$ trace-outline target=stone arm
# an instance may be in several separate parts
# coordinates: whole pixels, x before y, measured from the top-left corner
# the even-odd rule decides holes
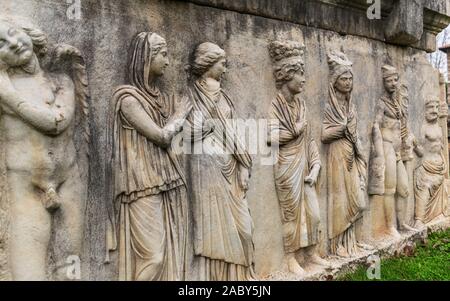
[[[426,126],[424,125],[422,125],[420,133],[419,138],[414,137],[413,141],[412,142],[414,151],[419,158],[421,158],[424,156],[425,152],[424,145],[426,145],[428,142],[426,138]]]
[[[413,142],[414,151],[418,157],[423,157],[424,153],[424,149],[423,146],[418,143],[416,139],[414,139]]]
[[[185,122],[187,118],[190,114],[192,110],[193,106],[193,105],[188,97],[184,96],[180,98],[175,97],[175,95],[170,95],[172,96],[168,96],[170,102],[173,106],[173,110],[174,110],[173,114],[168,118],[167,123],[169,124],[173,124],[177,127],[181,127]]]
[[[121,107],[122,113],[129,123],[133,127],[140,133],[146,137],[151,141],[157,145],[161,147],[166,148],[170,145],[173,138],[180,130],[181,126],[177,125],[177,120],[172,120],[168,123],[162,128],[156,124],[144,110],[139,102],[134,98],[129,96],[123,100]]]
[[[64,79],[64,88],[60,89],[55,95],[55,101],[52,105],[47,103],[39,104],[33,103],[26,99],[24,99],[20,96],[12,85],[8,78],[5,85],[5,78],[2,76],[2,88],[0,92],[0,102],[26,122],[38,130],[48,135],[58,135],[65,130],[71,124],[75,112],[74,89],[73,83],[68,77]]]
[[[380,127],[383,121],[385,106],[382,102],[382,100],[379,100],[378,103],[375,108],[375,115],[374,124],[372,125]]]
[[[285,128],[278,127],[272,124],[271,123],[269,130],[268,144],[271,145],[284,145],[288,143],[296,138],[290,131]]]
[[[328,103],[325,108],[324,119],[322,125],[321,139],[322,143],[326,144],[330,144],[337,140],[341,139],[346,137],[347,125],[347,121],[341,120],[336,120],[331,107]]]
[[[311,186],[314,186],[318,179],[319,174],[321,169],[321,163],[319,151],[317,145],[312,137],[311,133],[309,138],[310,138],[308,142],[309,143],[308,148],[308,159],[310,167],[309,174],[306,176],[305,181],[307,183]]]
[[[279,145],[283,145],[287,144],[298,137],[291,128],[289,129],[277,115],[276,112],[277,111],[275,107],[273,107],[270,116],[268,134],[268,145],[272,145],[274,146]]]
[[[372,142],[371,152],[369,162],[369,169],[368,190],[369,195],[383,195],[385,192],[385,171],[386,165],[384,154],[383,139],[380,127],[382,125],[385,107],[381,100],[380,100],[376,107],[375,112],[375,119],[372,128],[372,134],[371,138]]]
[[[442,101],[441,103],[440,101],[439,116],[441,118],[443,118],[448,117],[449,113],[448,115],[448,105],[446,101]]]
[[[330,144],[336,140],[344,138],[346,135],[347,126],[344,124],[333,124],[326,122],[324,122],[322,128],[322,132],[321,141],[326,144]]]
[[[374,148],[374,150],[378,156],[384,156],[384,152],[382,144],[382,139],[381,127],[383,122],[385,107],[381,100],[380,100],[375,109],[375,117],[372,129],[372,141]]]

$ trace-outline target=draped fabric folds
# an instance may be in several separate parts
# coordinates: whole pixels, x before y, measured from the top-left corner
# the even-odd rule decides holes
[[[122,103],[128,99],[136,100],[156,125],[163,128],[173,112],[173,98],[160,93],[157,89],[152,94],[144,92],[133,86],[122,86],[117,89],[112,98],[116,102],[115,112],[114,135],[114,156],[116,215],[117,224],[112,225],[118,228],[112,240],[111,250],[119,248],[119,280],[183,280],[184,274],[187,222],[187,213],[186,202],[187,196],[184,176],[177,157],[171,152],[170,148],[164,149],[155,144],[135,129],[127,120],[121,110]]]
[[[200,280],[233,280],[238,281],[254,279],[253,264],[254,260],[253,225],[246,197],[246,191],[241,186],[239,179],[241,170],[252,168],[252,159],[240,141],[234,127],[229,123],[234,117],[234,107],[229,97],[220,89],[216,91],[209,91],[201,82],[197,81],[191,91],[191,97],[193,104],[193,111],[187,120],[193,135],[191,142],[195,150],[200,146],[202,150],[201,154],[192,154],[189,161],[190,167],[190,181],[193,199],[194,237],[194,251],[200,266]],[[199,116],[203,122],[199,122]]]
[[[328,155],[327,173],[328,185],[328,231],[334,253],[340,246],[346,249],[350,252],[355,249],[356,240],[354,236],[354,225],[355,221],[362,217],[362,213],[366,206],[366,202],[364,197],[364,193],[366,178],[366,163],[362,154],[360,143],[356,133],[352,133],[346,128],[347,120],[353,118],[357,118],[357,113],[351,98],[349,99],[348,108],[341,107],[337,99],[335,90],[332,84],[329,85],[329,101],[326,106],[322,132],[322,141],[329,144]]]
[[[416,179],[415,189],[416,205],[416,218],[421,218],[423,223],[428,223],[442,214],[447,215],[448,197],[447,188],[445,184],[445,175],[446,169],[444,157],[442,153],[440,162],[435,162],[431,160],[424,160],[421,165],[417,168],[415,173]]]
[[[275,182],[282,215],[284,243],[285,251],[288,253],[297,251],[301,248],[307,247],[318,243],[320,215],[314,188],[305,183],[305,179],[309,174],[313,166],[321,164],[318,148],[311,134],[311,130],[308,125],[299,136],[296,123],[306,118],[306,108],[303,100],[295,99],[289,104],[280,93],[277,97],[272,103],[272,113],[271,120],[276,121],[271,123],[270,128],[271,135],[278,135],[279,148],[277,164],[274,166]],[[314,193],[307,193],[309,188]]]

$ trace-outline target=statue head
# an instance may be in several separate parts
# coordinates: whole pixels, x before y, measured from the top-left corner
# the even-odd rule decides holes
[[[150,84],[154,79],[163,75],[169,63],[167,45],[165,39],[155,33],[149,32],[140,32],[134,39],[132,45],[132,53],[129,66],[129,75],[131,84],[143,90],[147,91],[151,91]]]
[[[301,43],[293,41],[274,41],[269,44],[269,53],[273,63],[273,71],[277,88],[280,89],[284,86],[286,86],[290,92],[294,95],[302,92],[306,81],[305,76],[304,61],[303,56],[305,47]]]
[[[429,99],[428,99],[425,104],[425,117],[428,122],[434,122],[438,120],[439,114],[440,103],[439,99],[433,98]]]
[[[388,65],[384,65],[382,68],[383,81],[385,89],[389,94],[392,94],[397,91],[397,90],[399,86],[399,74],[396,68],[392,66]]]
[[[0,63],[6,64],[8,67],[17,68],[28,64],[33,58],[35,54],[39,58],[47,53],[47,38],[45,34],[38,29],[30,27],[21,27],[8,20],[0,19]]]
[[[337,51],[331,51],[328,55],[328,61],[330,72],[330,82],[336,90],[342,93],[346,94],[350,93],[353,89],[353,76],[352,63],[346,56],[343,52]]]
[[[194,53],[194,61],[192,67],[192,73],[199,77],[209,77],[214,79],[220,81],[222,77],[227,71],[227,67],[226,54],[224,50],[217,45],[209,42],[206,42],[199,45],[196,49]]]

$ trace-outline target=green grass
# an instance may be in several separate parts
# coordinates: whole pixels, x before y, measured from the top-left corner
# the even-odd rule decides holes
[[[411,257],[400,257],[387,259],[381,261],[381,281],[397,281],[404,280],[408,281],[417,280],[427,281],[440,280],[445,280],[450,281],[450,229],[445,231],[433,233],[429,235],[427,244],[419,246]],[[372,281],[366,276],[367,267],[360,267],[354,272],[341,276],[336,280],[349,281]]]

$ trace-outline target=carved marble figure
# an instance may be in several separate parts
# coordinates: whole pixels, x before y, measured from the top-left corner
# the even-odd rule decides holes
[[[236,116],[233,100],[221,87],[222,79],[227,70],[226,52],[214,43],[206,42],[199,45],[195,50],[193,63],[191,68],[192,74],[196,77],[190,92],[194,108],[192,114],[188,118],[194,152],[189,159],[189,173],[192,191],[194,230],[194,252],[199,264],[199,280],[232,280],[237,281],[250,280],[255,279],[254,264],[253,225],[246,196],[247,196],[252,160],[247,150],[239,138],[236,129],[231,125]]]
[[[116,218],[112,221],[113,235],[109,240],[109,249],[119,251],[119,279],[140,281],[183,280],[185,276],[185,258],[188,223],[186,180],[180,162],[180,158],[172,151],[171,144],[172,140],[182,129],[183,124],[192,107],[187,97],[178,99],[159,90],[156,80],[162,76],[169,65],[168,48],[165,39],[153,32],[141,32],[133,39],[128,73],[129,84],[117,88],[113,96],[115,107],[114,136],[114,161]]]
[[[14,21],[0,20],[0,126],[2,162],[6,177],[2,193],[2,208],[7,208],[7,219],[3,219],[2,232],[8,232],[7,241],[8,262],[2,267],[4,276],[13,280],[67,280],[66,261],[70,255],[81,257],[86,197],[86,181],[82,178],[78,160],[83,154],[77,153],[77,149],[87,149],[87,141],[89,137],[88,122],[88,98],[87,79],[84,59],[77,49],[69,45],[61,44],[50,47],[46,35],[39,29],[27,26],[16,25]],[[84,132],[85,139],[77,142],[83,145],[76,146],[75,136],[79,131]],[[76,120],[77,111],[85,117],[80,125]],[[48,269],[52,263],[52,272]]]
[[[306,102],[301,96],[306,81],[303,56],[304,46],[297,42],[291,41],[275,41],[269,44],[269,51],[274,67],[274,75],[278,92],[277,96],[272,102],[272,106],[269,143],[273,146],[278,144],[278,160],[274,167],[275,182],[282,215],[284,247],[287,257],[288,268],[292,272],[300,275],[305,273],[296,258],[297,253],[303,249],[307,255],[306,261],[326,266],[327,262],[317,255],[317,247],[320,237],[320,211],[316,187],[321,165],[319,150],[311,132],[311,127],[308,123]]]

